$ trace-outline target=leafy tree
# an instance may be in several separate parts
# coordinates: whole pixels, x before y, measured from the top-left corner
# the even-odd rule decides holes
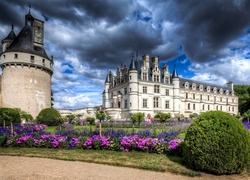
[[[66,117],[69,121],[71,124],[72,120],[73,120],[77,117],[76,116],[72,114],[67,115]]]
[[[91,117],[87,117],[86,120],[89,124],[90,126],[90,132],[92,132],[92,127],[95,123],[95,118]]]
[[[133,128],[133,133],[134,131],[134,125],[137,121],[139,126],[140,126],[140,122],[144,119],[145,116],[144,113],[139,112],[134,114],[130,117],[130,118],[132,122]]]
[[[170,120],[171,116],[170,113],[168,113],[158,112],[154,117],[159,119],[161,123],[162,122],[166,122],[169,118]]]
[[[21,113],[21,118],[25,119],[27,123],[27,121],[32,121],[33,120],[33,116],[32,115],[27,113],[23,113],[22,115]]]
[[[38,115],[37,118],[37,122],[42,124],[46,124],[48,126],[57,126],[62,123],[63,123],[63,119],[62,119],[60,114],[56,109],[52,108],[46,108],[42,110],[41,111]]]
[[[11,127],[11,135],[13,135],[13,125],[18,124],[21,122],[20,114],[19,114],[18,110],[11,108],[0,108],[0,124],[5,126],[6,125],[10,125]]]
[[[239,107],[239,111],[242,116],[246,111],[248,111],[250,108],[250,85],[235,85],[234,88],[235,94],[239,97],[238,101]]]
[[[250,115],[250,109],[244,113],[243,116],[243,120],[247,120],[249,123]]]
[[[96,118],[99,119],[100,123],[99,124],[99,135],[102,136],[102,120],[105,120],[107,115],[106,115],[104,111],[98,111],[96,114]]]

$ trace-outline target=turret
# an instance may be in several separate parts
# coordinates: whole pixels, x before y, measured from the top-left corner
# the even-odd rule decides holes
[[[104,98],[104,102],[103,106],[106,108],[109,108],[110,106],[109,98],[109,94],[108,91],[109,93],[110,83],[110,78],[112,74],[112,73],[110,70],[106,77],[105,83]]]
[[[129,93],[130,97],[129,108],[132,112],[130,113],[136,113],[138,109],[138,76],[137,72],[138,74],[136,67],[134,59],[134,55],[132,52],[132,57],[129,70]]]
[[[176,65],[175,64],[174,69],[172,75],[173,91],[173,112],[175,115],[179,114],[180,110],[180,94],[179,90],[180,86],[179,83],[179,79],[178,74],[176,69]]]
[[[234,86],[232,81],[229,81],[227,84],[227,86],[229,90],[229,91],[233,92],[234,90],[233,86]]]
[[[1,41],[2,45],[2,52],[5,52],[6,50],[11,44],[16,37],[16,35],[14,31],[14,26],[12,23],[12,29],[6,38]]]

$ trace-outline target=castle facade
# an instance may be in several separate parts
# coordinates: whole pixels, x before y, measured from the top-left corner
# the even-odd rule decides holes
[[[158,57],[153,57],[150,62],[150,58],[147,54],[142,57],[142,61],[137,58],[135,60],[132,54],[132,58],[129,68],[126,65],[118,67],[115,76],[110,70],[105,81],[105,88],[103,94],[103,106],[107,114],[116,119],[127,119],[133,114],[139,112],[145,113],[145,117],[154,117],[158,112],[169,113],[173,116],[178,116],[182,115],[186,117],[194,113],[199,114],[211,110],[219,110],[227,112],[231,114],[238,114],[238,98],[234,93],[232,82],[228,82],[226,86],[205,83],[179,77],[175,66],[171,75],[168,66],[160,67]]]

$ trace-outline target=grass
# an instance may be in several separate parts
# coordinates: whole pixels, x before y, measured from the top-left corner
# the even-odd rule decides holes
[[[103,150],[86,150],[76,149],[72,150],[60,149],[33,148],[0,148],[0,155],[16,156],[35,157],[56,159],[61,160],[78,161],[96,163],[117,166],[135,168],[146,170],[156,171],[161,172],[169,172],[182,175],[194,177],[195,176],[201,176],[201,173],[187,168],[182,164],[182,158],[163,155],[161,154],[155,154],[135,152],[128,152],[130,153],[123,152],[119,152]]]

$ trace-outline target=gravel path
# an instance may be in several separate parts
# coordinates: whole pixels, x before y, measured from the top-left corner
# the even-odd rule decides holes
[[[250,179],[241,175],[221,176],[214,176],[206,174],[203,174],[202,177],[188,177],[179,175],[175,175],[170,173],[164,173],[149,171],[140,170],[131,168],[118,167],[98,164],[81,162],[73,161],[66,161],[49,159],[41,158],[21,157],[15,156],[0,156],[0,179],[3,180],[63,180],[102,180],[106,179],[111,180],[212,180],[245,180]]]

